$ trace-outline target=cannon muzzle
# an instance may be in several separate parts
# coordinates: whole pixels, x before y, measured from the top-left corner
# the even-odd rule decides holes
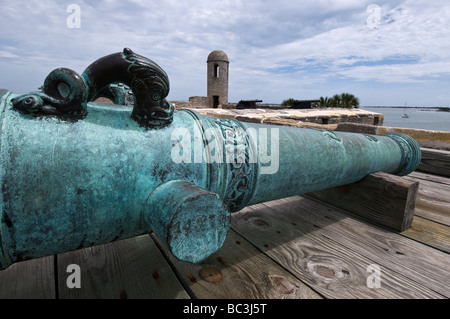
[[[69,251],[153,232],[165,243],[178,259],[193,262],[199,262],[218,250],[224,242],[230,226],[230,214],[253,204],[356,182],[371,173],[382,172],[404,175],[414,171],[420,162],[421,154],[418,144],[409,136],[398,134],[378,136],[237,122],[232,119],[214,119],[202,116],[191,110],[173,111],[173,107],[160,96],[148,103],[132,90],[140,111],[127,106],[99,104],[88,101],[76,113],[73,102],[67,112],[49,97],[51,90],[22,97],[5,90],[0,93],[0,186],[0,270],[15,262]],[[63,85],[57,85],[61,99],[69,95]],[[151,113],[136,118],[146,110]]]

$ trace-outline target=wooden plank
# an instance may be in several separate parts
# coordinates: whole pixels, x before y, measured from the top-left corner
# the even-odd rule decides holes
[[[368,273],[369,266],[374,264],[373,260],[367,258],[365,253],[356,252],[326,237],[320,231],[321,227],[326,228],[324,224],[319,225],[308,221],[308,212],[300,212],[305,216],[300,217],[297,211],[284,209],[282,205],[276,206],[277,210],[264,204],[261,204],[246,208],[238,213],[232,215],[232,224],[234,229],[268,255],[326,298],[420,298],[440,298],[440,295],[386,267],[381,266],[381,288],[371,288],[367,283],[372,273]]]
[[[425,175],[419,175],[417,173],[403,177],[406,179],[412,181],[419,181],[419,189],[416,204],[415,215],[449,226],[450,226],[450,184],[446,184],[444,179],[440,179],[435,181],[432,175],[428,175],[429,180],[422,177]],[[418,178],[417,176],[421,176],[422,178]]]
[[[0,299],[56,299],[56,290],[54,270],[54,256],[41,258],[17,263],[12,265],[8,268],[0,272]]]
[[[450,177],[450,152],[448,151],[425,148],[422,148],[422,159],[418,169],[420,171],[438,175],[448,177]]]
[[[401,234],[403,235],[421,242],[429,246],[436,248],[445,252],[450,253],[450,227],[416,216],[415,215],[411,228],[406,230]]]
[[[163,247],[169,258],[184,284],[196,298],[203,299],[318,299],[319,295],[254,247],[233,231],[230,231],[222,248],[217,252],[200,263],[194,264],[177,260],[168,252],[167,248]]]
[[[317,226],[317,233],[372,260],[373,262],[407,277],[409,281],[417,283],[447,297],[450,297],[450,255],[388,230],[369,225],[356,219],[347,217],[345,212],[328,204],[299,197],[271,203],[270,207],[292,218],[297,215],[297,223],[309,223]]]
[[[359,182],[348,185],[328,189],[307,194],[306,196],[318,199],[329,203],[346,210],[376,224],[401,232],[409,228],[413,219],[418,191],[419,182],[408,181],[401,177],[383,173],[376,173],[368,176]]]
[[[404,177],[409,178],[413,178],[413,180],[419,181],[419,182],[423,180],[427,181],[431,181],[435,183],[441,184],[448,185],[450,186],[450,178],[432,174],[416,171],[415,171]]]
[[[153,299],[185,299],[190,297],[179,282],[154,242],[148,235],[144,235],[103,245],[88,248],[58,255],[57,259],[59,295],[61,299],[73,298],[82,299],[140,299],[144,298]],[[68,289],[66,282],[71,273],[67,273],[67,267],[72,264],[77,264],[81,271],[81,288]]]

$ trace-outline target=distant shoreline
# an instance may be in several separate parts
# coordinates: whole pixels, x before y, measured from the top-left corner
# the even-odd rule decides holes
[[[408,109],[420,109],[433,110],[445,112],[450,112],[450,107],[427,107],[403,106],[364,106],[359,108],[362,108],[360,109],[369,108],[389,108]]]
[[[419,107],[421,106],[360,106],[360,108],[408,108],[406,109],[412,108],[416,108],[423,109],[421,108],[432,109],[449,109],[450,107],[436,107],[428,106],[430,107],[425,106]]]

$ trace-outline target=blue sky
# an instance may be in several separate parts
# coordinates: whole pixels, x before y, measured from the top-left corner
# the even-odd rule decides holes
[[[311,99],[346,92],[359,96],[362,106],[384,105],[433,106],[450,106],[450,0],[400,0],[396,1],[356,0],[335,1],[319,0],[294,1],[242,0],[169,0],[128,0],[69,1],[53,0],[0,1],[0,86],[16,93],[25,93],[36,90],[43,82],[49,72],[58,67],[68,67],[80,73],[96,59],[127,47],[155,61],[168,73],[171,84],[170,100],[186,100],[191,96],[206,96],[206,60],[209,53],[217,49],[225,50],[230,60],[230,76],[229,101],[234,102],[244,99],[260,99],[268,103],[279,103],[286,98]],[[73,12],[66,12],[71,3],[80,7],[80,28],[68,28],[67,21]]]

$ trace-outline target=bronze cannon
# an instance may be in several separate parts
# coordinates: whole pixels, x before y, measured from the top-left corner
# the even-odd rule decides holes
[[[215,119],[202,116],[191,110],[176,111],[166,99],[169,92],[168,76],[155,62],[126,49],[93,62],[81,75],[69,69],[57,69],[48,75],[42,91],[21,95],[4,90],[0,92],[0,184],[0,270],[19,261],[65,252],[152,232],[156,234],[179,260],[199,262],[218,250],[224,242],[230,227],[230,214],[252,204],[352,183],[378,171],[401,175],[414,171],[420,162],[421,154],[418,144],[407,135],[389,134],[381,136],[245,123],[230,119]],[[93,99],[106,93],[115,97],[116,105],[94,103]]]

